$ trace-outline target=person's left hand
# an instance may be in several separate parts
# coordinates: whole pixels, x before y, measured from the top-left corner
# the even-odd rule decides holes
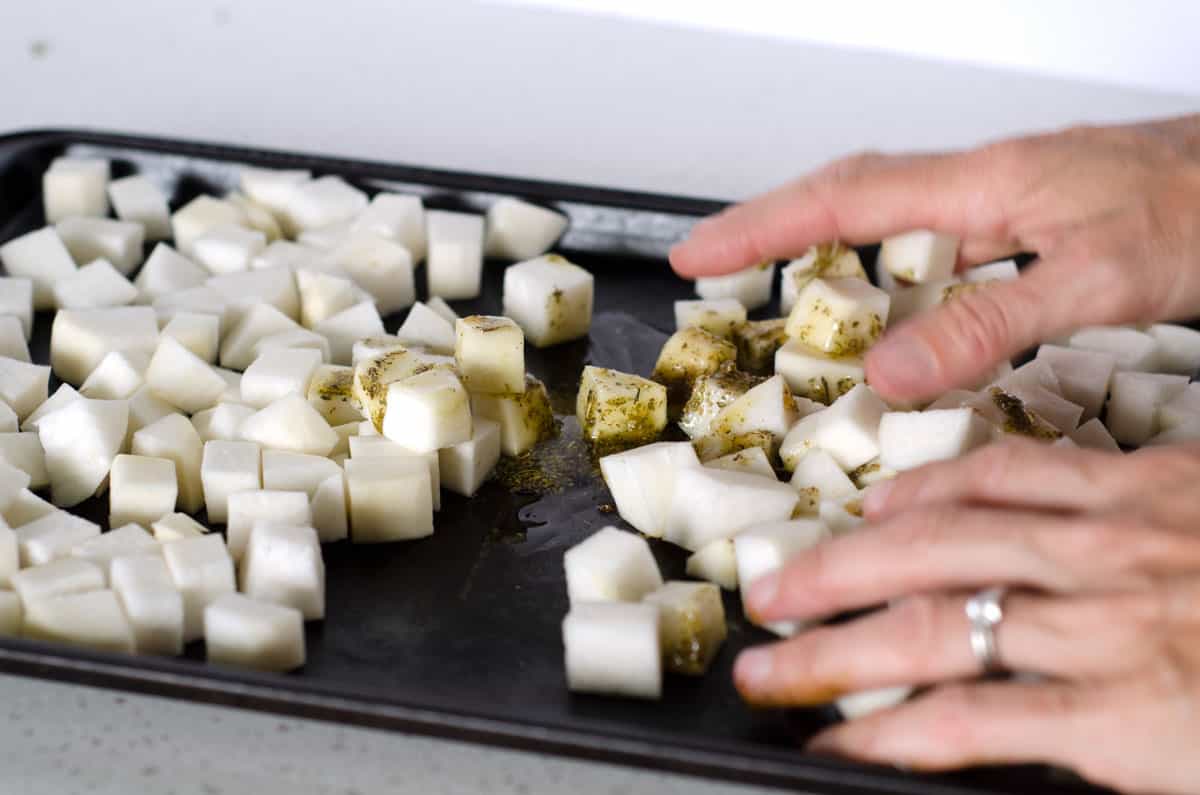
[[[887,603],[889,607],[844,624],[816,627],[790,639],[743,652],[735,667],[735,682],[746,700],[761,707],[823,704],[841,694],[895,685],[931,686],[929,690],[903,705],[831,727],[811,741],[810,749],[923,770],[941,770],[979,764],[1042,762],[1069,767],[1097,783],[1138,792],[1195,792],[1200,780],[1200,556],[1200,447],[1151,448],[1124,456],[1016,441],[991,445],[960,459],[913,470],[867,491],[864,508],[869,525],[804,554],[751,586],[747,606],[756,621],[808,620]],[[1005,681],[977,681],[980,666],[971,651],[964,605],[971,593],[989,586],[1008,586],[1003,621],[996,630],[1000,660],[1009,671],[1041,675]]]

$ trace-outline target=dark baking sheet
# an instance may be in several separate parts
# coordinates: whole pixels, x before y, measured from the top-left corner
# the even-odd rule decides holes
[[[603,525],[621,522],[603,509],[610,500],[570,417],[578,375],[585,362],[648,374],[663,338],[673,328],[672,300],[691,296],[690,285],[674,277],[665,263],[665,251],[700,216],[719,208],[721,203],[186,142],[77,131],[46,131],[0,136],[0,243],[41,225],[40,176],[52,158],[68,150],[112,158],[115,175],[143,172],[169,190],[173,210],[201,191],[223,192],[234,187],[239,164],[302,168],[342,175],[369,190],[388,188],[419,192],[432,207],[483,209],[495,195],[515,195],[556,206],[571,216],[571,227],[558,248],[596,275],[596,314],[590,340],[528,354],[528,367],[548,383],[563,421],[563,433],[530,464],[542,477],[505,477],[491,482],[471,501],[447,493],[431,539],[384,546],[327,545],[328,619],[308,626],[308,665],[292,675],[266,675],[206,665],[200,643],[176,660],[107,655],[12,639],[0,639],[0,670],[79,683],[670,770],[711,777],[828,792],[883,793],[1006,793],[1082,791],[1070,777],[1036,768],[980,770],[949,776],[922,776],[808,756],[798,749],[805,738],[834,718],[830,709],[754,713],[740,702],[729,675],[737,650],[772,637],[744,622],[736,599],[726,595],[731,637],[708,675],[700,680],[668,676],[661,703],[571,695],[565,688],[559,627],[567,608],[562,552]],[[488,263],[482,299],[454,304],[457,311],[499,313],[502,264]],[[682,577],[684,553],[668,545],[651,542],[665,577]],[[35,361],[48,361],[49,315],[39,314],[33,342]],[[79,510],[99,522],[107,511],[104,500],[94,500]],[[387,318],[389,332],[398,326],[403,315]]]

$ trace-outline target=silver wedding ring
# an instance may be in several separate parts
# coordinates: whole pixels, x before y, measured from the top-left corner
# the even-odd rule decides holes
[[[1003,670],[996,641],[996,628],[1004,618],[1002,602],[1007,589],[1000,587],[995,587],[980,591],[968,599],[965,606],[965,612],[970,624],[969,640],[972,651],[985,674],[992,674]]]

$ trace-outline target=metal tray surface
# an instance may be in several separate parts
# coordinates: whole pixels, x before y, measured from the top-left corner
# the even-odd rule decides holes
[[[799,749],[804,739],[836,717],[830,709],[756,712],[743,705],[731,683],[731,666],[738,650],[772,637],[744,622],[737,598],[726,593],[731,635],[707,677],[667,676],[661,703],[572,695],[565,688],[559,625],[568,608],[562,564],[562,552],[603,525],[621,523],[571,414],[579,373],[586,362],[648,375],[662,341],[673,328],[672,301],[693,295],[689,284],[673,276],[665,262],[666,251],[699,217],[723,206],[715,202],[96,132],[42,131],[0,136],[0,243],[43,224],[39,178],[51,159],[65,151],[111,158],[116,176],[139,171],[166,188],[174,210],[198,193],[231,190],[242,164],[340,174],[368,190],[391,189],[419,193],[430,207],[482,210],[498,195],[516,195],[558,208],[570,215],[570,227],[557,249],[596,275],[596,313],[590,339],[542,351],[528,349],[528,368],[548,383],[562,426],[558,439],[539,448],[524,475],[497,477],[470,500],[446,493],[431,539],[381,546],[326,545],[328,620],[307,626],[308,663],[291,675],[268,675],[207,665],[199,642],[177,660],[108,655],[15,639],[0,639],[0,671],[207,702],[770,785],[846,793],[1091,792],[1068,776],[1033,767],[978,770],[947,776],[924,776],[807,755]],[[503,263],[488,261],[482,298],[453,304],[460,313],[499,313]],[[669,544],[650,542],[666,578],[682,577],[685,554]],[[48,362],[50,315],[40,313],[32,343],[35,361]],[[104,524],[107,500],[95,498],[79,511]],[[403,314],[386,319],[389,332],[402,322]]]

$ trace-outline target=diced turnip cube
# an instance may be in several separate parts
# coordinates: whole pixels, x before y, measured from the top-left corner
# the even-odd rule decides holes
[[[292,607],[300,611],[306,620],[317,620],[325,617],[325,570],[317,533],[311,526],[289,524],[283,519],[257,521],[251,531],[239,571],[242,591],[245,595],[258,601]]]
[[[44,400],[20,422],[20,430],[37,432],[43,418],[81,398],[80,394],[68,384],[59,385],[52,396]],[[0,393],[0,405],[8,406],[6,398]],[[0,358],[0,364],[4,363],[4,359]]]
[[[96,259],[68,276],[58,280],[53,287],[57,306],[62,309],[86,309],[123,306],[134,302],[138,295],[138,289],[105,259]]]
[[[1019,270],[1014,259],[1007,259],[973,267],[963,272],[962,277],[963,281],[969,283],[982,283],[990,281],[1007,281],[1017,279],[1019,275]]]
[[[24,338],[28,340],[32,334],[33,312],[33,282],[30,278],[16,277],[0,277],[0,316],[8,316],[15,317],[20,323]]]
[[[867,276],[857,252],[853,249],[836,242],[811,246],[803,257],[792,261],[781,270],[781,311],[786,314],[792,310],[798,296],[814,278],[832,279],[855,278],[866,280]]]
[[[439,296],[446,299],[472,299],[479,295],[482,273],[484,233],[484,220],[482,216],[456,212],[426,211],[428,293],[432,296]]]
[[[257,270],[228,273],[210,278],[206,285],[213,290],[226,302],[228,323],[235,325],[253,308],[260,304],[268,304],[290,319],[295,320],[300,317],[300,299],[294,274],[288,268],[276,267]]]
[[[857,357],[831,358],[819,351],[813,350],[798,341],[792,340],[777,351],[775,359],[775,371],[785,378],[790,389],[798,395],[822,403],[829,404],[865,381],[863,360]]]
[[[209,520],[215,523],[226,523],[228,516],[228,504],[230,495],[239,492],[261,489],[261,459],[259,446],[251,442],[213,440],[204,443],[201,469],[204,497]]]
[[[817,441],[818,429],[826,412],[822,410],[809,415],[803,418],[794,425],[780,445],[779,451],[780,459],[788,471],[794,471],[801,459],[811,451],[818,447]]]
[[[134,175],[113,181],[108,186],[108,195],[116,215],[121,221],[140,224],[143,229],[145,239],[149,241],[166,239],[171,236],[170,214],[167,197],[161,189],[146,177]]]
[[[733,541],[737,566],[737,575],[744,605],[747,592],[759,578],[779,570],[794,556],[821,543],[830,537],[829,529],[820,521],[813,518],[799,520],[752,524],[736,536]],[[775,622],[764,627],[785,637],[796,633],[804,625],[794,622]]]
[[[347,220],[319,228],[305,230],[298,235],[296,241],[302,244],[327,254],[350,240],[352,221]],[[340,265],[335,265],[337,271],[342,272],[343,270]]]
[[[188,538],[198,538],[207,534],[210,530],[186,514],[180,513],[174,513],[164,516],[152,523],[151,527],[155,540],[162,544],[182,540]]]
[[[503,312],[521,326],[527,339],[537,347],[547,347],[586,336],[590,327],[593,307],[594,281],[592,274],[557,255],[546,255],[510,266],[504,273]]]
[[[255,359],[254,351],[257,344],[263,339],[274,334],[301,329],[297,323],[270,304],[257,304],[250,308],[222,341],[220,352],[220,362],[222,367],[238,370],[245,370]]]
[[[172,231],[176,247],[183,255],[191,257],[194,253],[194,242],[212,229],[232,225],[243,225],[246,221],[245,213],[241,208],[230,202],[202,194],[174,213],[171,218]]]
[[[895,478],[899,473],[895,470],[884,467],[876,460],[862,466],[853,471],[849,475],[856,487],[864,490],[877,483]]]
[[[355,403],[353,394],[354,372],[353,368],[336,365],[323,365],[318,366],[314,371],[308,387],[307,396],[310,403],[331,426],[360,421],[361,415]]]
[[[545,384],[527,373],[524,383],[524,391],[519,394],[496,395],[472,394],[471,401],[473,415],[498,422],[501,427],[501,441],[503,454],[516,457],[555,433],[556,425]]]
[[[1200,368],[1200,331],[1180,325],[1164,324],[1150,325],[1147,331],[1156,341],[1158,345],[1156,363],[1157,370],[1167,373],[1191,375]]]
[[[31,480],[24,488],[40,489],[50,484],[45,462],[45,456],[39,436],[36,432],[24,432],[22,433],[0,433],[0,460],[26,473]]]
[[[473,422],[473,431],[470,439],[439,450],[439,478],[444,488],[467,497],[474,496],[498,462],[501,454],[501,430],[500,423],[477,417]]]
[[[53,287],[58,280],[71,276],[78,268],[58,233],[53,227],[46,227],[18,237],[0,246],[0,261],[10,277],[28,278],[32,283],[34,308],[38,310],[53,309],[55,305]]]
[[[28,490],[31,480],[29,474],[20,469],[0,460],[0,510],[7,510],[19,498],[23,491]]]
[[[375,304],[370,301],[364,301],[323,320],[314,326],[313,330],[327,338],[330,343],[330,361],[335,364],[348,365],[352,363],[352,354],[354,343],[361,339],[380,336],[385,333],[383,323]]]
[[[677,470],[671,506],[667,516],[665,539],[694,552],[716,539],[732,537],[747,526],[764,522],[787,520],[799,501],[799,495],[789,485],[754,475],[712,469],[704,467],[687,467]]]
[[[771,464],[765,451],[759,447],[750,447],[706,462],[705,466],[723,470],[755,474],[777,480],[774,469]]]
[[[134,455],[168,459],[174,463],[178,489],[177,505],[183,512],[194,513],[204,504],[204,493],[201,480],[201,464],[203,452],[203,444],[193,425],[182,414],[172,414],[155,421],[134,433],[130,449]]]
[[[328,478],[341,472],[340,467],[326,457],[273,450],[264,450],[262,457],[262,466],[263,488],[270,491],[303,492],[311,499],[319,485]]]
[[[59,511],[17,528],[15,532],[17,536],[22,567],[26,568],[45,565],[70,556],[75,547],[89,540],[100,536],[100,528],[96,524],[64,511]]]
[[[677,425],[692,439],[698,439],[711,434],[713,422],[722,410],[743,396],[763,380],[745,373],[727,363],[714,373],[696,378],[691,384],[691,393],[679,414]]]
[[[73,216],[86,216],[103,217],[108,214],[109,206],[107,191],[110,178],[110,163],[106,159],[63,156],[55,159],[43,174],[42,181],[44,214],[48,224]]]
[[[992,435],[991,426],[970,407],[919,412],[888,412],[883,415],[879,425],[880,465],[898,471],[915,468],[931,462],[956,458],[989,441]]]
[[[159,330],[155,310],[149,307],[136,306],[81,310],[62,310],[55,314],[51,335],[50,350],[51,363],[57,376],[68,383],[80,385],[107,354],[113,351],[143,351],[152,354],[158,342]]]
[[[1036,357],[1049,365],[1057,379],[1063,398],[1083,408],[1083,418],[1088,419],[1097,417],[1104,403],[1116,362],[1115,357],[1107,353],[1045,344],[1039,347]]]
[[[734,543],[732,539],[717,539],[689,556],[686,562],[686,573],[690,576],[712,582],[727,590],[735,590],[739,587]]]
[[[181,312],[170,319],[160,332],[163,338],[169,337],[174,339],[208,364],[216,364],[220,335],[220,317],[208,314]]]
[[[203,443],[211,440],[236,441],[241,440],[240,431],[242,423],[256,412],[255,408],[238,403],[227,403],[223,402],[211,409],[199,412],[192,417],[192,422],[198,436]]]
[[[9,358],[29,363],[31,359],[25,335],[19,318],[0,314],[0,357]]]
[[[1156,428],[1163,430],[1187,423],[1200,418],[1200,383],[1193,382],[1188,384],[1184,391],[1159,407],[1156,417]]]
[[[1155,432],[1155,419],[1158,409],[1184,392],[1188,382],[1187,376],[1133,372],[1116,372],[1111,383],[1111,395],[1107,404],[1106,423],[1115,440],[1122,444],[1136,446],[1148,440]]]
[[[329,254],[330,261],[344,269],[358,286],[367,292],[373,299],[380,314],[387,315],[412,305],[416,297],[413,272],[414,268],[412,256],[405,247],[388,239],[368,234],[352,235]]]
[[[655,605],[624,603],[587,603],[573,605],[563,622],[566,673],[569,689],[575,692],[623,696],[648,699],[661,698],[662,667],[659,634],[659,611]]]
[[[1060,431],[1068,432],[1076,428],[1083,414],[1083,408],[1061,397],[1058,393],[1042,387],[1031,386],[1027,387],[1013,387],[1005,390],[1008,394],[1021,400],[1027,410],[1036,414],[1044,419]]]
[[[82,398],[41,419],[38,430],[51,483],[52,502],[61,507],[71,507],[90,497],[99,490],[108,476],[113,460],[123,447],[128,421],[128,401],[94,400]]]
[[[445,300],[438,296],[431,296],[426,303],[428,307],[446,320],[452,325],[453,327],[459,318],[459,315],[450,306]]]
[[[801,507],[806,515],[817,515],[821,500],[847,498],[857,495],[858,489],[829,453],[821,449],[812,449],[798,460],[790,483],[801,496]]]
[[[146,371],[146,383],[157,396],[189,414],[198,412],[215,406],[227,387],[225,380],[205,361],[172,337],[162,337]]]
[[[786,323],[786,333],[793,340],[837,357],[860,356],[880,338],[887,323],[891,297],[882,290],[861,279],[851,277],[829,281],[818,278],[811,281],[799,295]]]
[[[303,666],[305,662],[305,643],[302,614],[294,608],[260,602],[239,594],[228,594],[214,601],[204,610],[203,625],[207,659],[211,663],[237,666],[272,672],[286,672]]]
[[[914,689],[909,686],[895,686],[853,693],[839,697],[835,702],[838,710],[846,720],[854,720],[878,711],[894,707],[906,701]]]
[[[743,322],[733,327],[731,338],[737,349],[737,365],[741,369],[754,374],[773,374],[776,353],[787,341],[786,318],[774,318],[769,320]]]
[[[737,349],[732,343],[697,327],[688,327],[674,333],[666,342],[660,352],[651,378],[667,387],[673,418],[691,395],[692,385],[698,378],[718,372],[726,363],[737,363]]]
[[[435,511],[440,510],[440,465],[437,451],[415,452],[380,436],[360,436],[350,437],[348,444],[351,458],[396,457],[416,460],[422,462],[428,471],[430,478],[433,507]]]
[[[287,221],[287,208],[298,187],[311,181],[311,172],[307,170],[275,170],[248,167],[241,170],[239,181],[241,190],[252,200],[270,210],[282,220]],[[287,232],[291,233],[295,231],[289,222]]]
[[[1188,444],[1200,441],[1200,417],[1161,431],[1145,442],[1145,446],[1154,446],[1176,444]]]
[[[284,267],[297,273],[301,270],[316,267],[322,257],[322,253],[314,248],[286,240],[277,240],[272,242],[257,256],[251,261],[251,269],[256,270]]]
[[[22,634],[29,638],[56,642],[109,652],[134,653],[135,647],[133,631],[115,593],[110,590],[97,590],[36,600],[25,604]]]
[[[1115,452],[1120,452],[1120,447],[1104,425],[1098,418],[1094,418],[1084,423],[1070,433],[1070,437],[1079,447]]]
[[[14,432],[18,430],[20,422],[15,412],[5,401],[0,400],[0,432]]]
[[[425,211],[420,197],[390,193],[378,193],[352,224],[351,233],[365,233],[392,240],[404,246],[410,253],[415,264],[425,258],[426,249]]]
[[[235,325],[232,320],[233,312],[227,299],[207,284],[163,294],[154,299],[152,307],[160,325],[164,325],[181,312],[215,315],[220,319],[220,329],[222,334],[226,333]]]
[[[415,452],[428,452],[471,440],[471,414],[468,394],[457,377],[452,372],[434,369],[391,384],[388,389],[387,407],[382,430],[384,436]]]
[[[183,539],[162,545],[162,552],[173,582],[182,595],[184,608],[184,621],[183,640],[187,643],[204,635],[204,613],[207,606],[223,596],[236,592],[234,564],[220,535],[211,534],[200,537]]]
[[[151,303],[161,296],[202,285],[210,275],[202,268],[178,253],[167,243],[158,243],[139,272],[134,282],[143,303]]]
[[[765,262],[728,275],[711,277],[703,277],[696,279],[695,286],[696,293],[700,298],[711,300],[726,298],[736,298],[749,312],[769,304],[775,272],[775,263]]]
[[[18,527],[53,513],[58,510],[55,506],[35,494],[27,488],[19,491],[15,497],[8,496],[0,498],[0,502],[8,501],[7,506],[0,510],[3,519],[12,527]]]
[[[314,526],[322,543],[328,543],[348,538],[349,531],[346,484],[344,475],[340,472],[328,478],[320,484],[313,496],[311,504]]]
[[[132,273],[143,261],[144,230],[140,224],[130,223],[103,218],[70,217],[57,223],[56,230],[76,263],[88,263],[98,260],[107,260],[116,270],[125,275]]]
[[[928,311],[954,297],[963,284],[959,278],[950,278],[898,289],[890,293],[892,299],[889,314],[889,322],[894,326],[915,316]]]
[[[272,491],[257,489],[231,493],[227,498],[228,514],[226,534],[229,551],[235,561],[242,560],[255,523],[261,521],[272,521],[287,525],[310,525],[312,521],[311,512],[307,495],[300,491]]]
[[[522,330],[513,320],[504,317],[476,315],[461,319],[456,323],[455,359],[465,385],[472,393],[499,394],[520,392],[523,388],[525,372],[524,337]]]
[[[310,405],[305,397],[298,394],[289,394],[274,401],[244,421],[239,433],[244,440],[258,443],[261,447],[318,455],[328,455],[337,442],[337,437],[323,417]]]
[[[256,408],[262,408],[287,395],[307,395],[309,384],[316,369],[321,363],[321,353],[315,350],[301,348],[275,350],[256,359],[244,372],[240,387],[242,398],[246,404]]]
[[[576,412],[584,437],[595,445],[626,447],[651,441],[657,438],[667,424],[667,389],[660,384],[638,376],[589,365],[584,369],[576,402]]]
[[[287,217],[297,230],[317,229],[352,220],[368,206],[367,194],[336,176],[325,176],[308,182],[298,183],[288,193],[285,203]]]
[[[715,335],[726,339],[731,338],[735,327],[746,323],[746,310],[736,299],[728,298],[709,301],[705,300],[687,300],[674,302],[675,321],[677,330],[692,326],[699,327]]]
[[[567,227],[567,219],[561,213],[511,197],[504,197],[494,202],[488,210],[486,218],[486,251],[489,256],[518,260],[530,259],[546,253]]]
[[[243,224],[248,228],[262,233],[268,243],[279,240],[284,235],[281,223],[275,216],[271,210],[240,192],[232,191],[225,195],[225,200],[235,205],[243,211],[245,218]]]
[[[644,597],[644,603],[656,605],[660,612],[659,627],[660,645],[664,665],[668,671],[693,676],[704,675],[723,644],[727,634],[724,609],[719,588],[714,584],[678,581],[670,581]]]
[[[23,619],[23,610],[19,596],[13,592],[0,589],[0,637],[9,636],[18,636]]]
[[[179,655],[183,649],[184,608],[182,595],[176,587],[165,562],[160,555],[134,554],[119,557],[111,562],[111,589],[117,594],[133,632],[136,651],[143,654]]]
[[[11,586],[25,604],[62,595],[99,590],[105,588],[105,576],[99,566],[92,562],[76,558],[63,558],[48,564],[22,570],[11,577]]]
[[[4,519],[0,517],[0,589],[6,589],[11,588],[11,579],[20,569],[20,558],[18,537]],[[7,592],[0,590],[0,593]]]
[[[422,538],[433,534],[433,493],[429,468],[425,460],[414,457],[383,456],[360,460],[346,460],[345,469],[352,539],[353,543],[373,543]]]
[[[883,239],[877,263],[895,276],[910,282],[923,283],[948,278],[954,273],[959,243],[958,238],[928,230],[915,230]]]
[[[144,376],[151,357],[144,351],[112,351],[105,356],[80,387],[79,393],[85,397],[96,399],[120,400],[129,399],[144,386]]]
[[[815,438],[817,446],[829,452],[845,471],[850,471],[879,456],[880,451],[878,434],[880,419],[889,408],[867,385],[858,385],[837,400],[826,410],[820,412],[821,421],[817,424]]]
[[[1067,344],[1072,348],[1108,353],[1116,359],[1116,371],[1133,371],[1152,372],[1159,366],[1159,343],[1152,335],[1131,328],[1115,327],[1089,327],[1074,332],[1069,338]]]
[[[403,343],[394,335],[383,334],[376,336],[364,338],[355,342],[352,351],[352,362],[354,366],[365,360],[375,358],[383,354],[401,351],[411,351],[415,353],[423,353],[424,349],[420,346]]]
[[[791,394],[782,376],[774,376],[751,389],[724,408],[711,423],[710,432],[727,437],[734,437],[755,431],[767,431],[778,441],[782,441],[787,432],[800,419]]]
[[[305,327],[312,328],[328,318],[365,300],[372,299],[357,285],[349,279],[310,269],[301,269],[296,272],[296,280],[300,301],[300,321]]]
[[[139,525],[130,523],[120,526],[112,525],[116,528],[105,533],[89,538],[73,547],[69,553],[73,557],[88,560],[100,566],[107,579],[110,577],[110,565],[114,559],[128,555],[148,555],[161,557],[160,543]]]
[[[564,561],[569,600],[573,606],[586,602],[609,601],[638,601],[661,586],[663,581],[656,562],[644,537],[607,526],[566,551]]]
[[[600,458],[600,468],[615,502],[619,515],[638,530],[651,537],[662,537],[666,529],[666,524],[674,493],[677,471],[682,468],[700,466],[693,447],[686,442],[680,443],[661,442],[642,446]]]
[[[851,532],[859,528],[865,521],[862,510],[861,500],[856,496],[849,499],[842,498],[836,499],[825,499],[820,501],[818,512],[818,517],[827,527],[833,536],[837,537]]]
[[[296,329],[270,335],[259,340],[254,347],[255,359],[268,355],[277,350],[289,350],[304,349],[316,352],[319,356],[319,360],[323,363],[330,359],[330,348],[328,339],[317,333],[304,329]]]
[[[110,483],[110,527],[118,527],[130,523],[137,523],[147,526],[164,515],[174,511],[178,496],[178,481],[173,460],[134,455],[118,455],[113,462]]]

